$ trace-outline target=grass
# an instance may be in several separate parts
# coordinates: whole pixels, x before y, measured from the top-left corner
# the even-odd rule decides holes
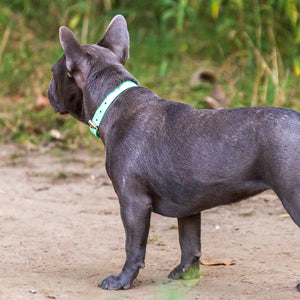
[[[155,235],[154,234],[152,238],[148,238],[148,241],[146,242],[151,243],[158,241],[159,237],[160,236]]]
[[[281,106],[300,110],[300,61],[299,56],[300,24],[296,14],[299,10],[299,4],[294,1],[267,1],[252,0],[245,2],[237,0],[221,1],[182,1],[174,2],[165,0],[158,2],[142,1],[125,1],[121,4],[116,4],[112,1],[77,1],[66,0],[42,1],[37,5],[34,1],[4,0],[0,5],[0,140],[7,142],[17,142],[30,150],[54,143],[56,147],[74,149],[80,147],[101,148],[101,143],[89,133],[88,127],[69,117],[55,114],[49,106],[38,106],[38,99],[45,96],[51,76],[51,67],[62,54],[58,36],[59,25],[66,25],[73,29],[81,42],[94,43],[99,40],[112,16],[120,12],[126,16],[131,39],[130,58],[126,68],[139,80],[141,85],[153,90],[161,97],[188,103],[198,108],[206,108],[204,98],[212,93],[213,85],[199,84],[197,89],[191,88],[189,83],[192,75],[199,70],[212,70],[229,100],[228,107],[256,106]],[[51,129],[56,129],[63,133],[64,137],[63,141],[57,142],[50,134]]]

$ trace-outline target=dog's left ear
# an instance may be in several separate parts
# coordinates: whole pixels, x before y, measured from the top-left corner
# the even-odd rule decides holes
[[[81,88],[83,88],[84,82],[87,72],[88,68],[88,64],[87,57],[85,52],[77,40],[75,36],[71,30],[64,26],[60,26],[59,33],[60,42],[65,54],[66,58],[66,65],[69,76],[74,78],[77,84]]]
[[[121,15],[116,15],[112,20],[106,30],[105,34],[101,40],[97,43],[98,45],[109,49],[116,54],[122,64],[124,65],[126,60],[129,58],[129,34],[127,28],[127,24],[125,18]]]

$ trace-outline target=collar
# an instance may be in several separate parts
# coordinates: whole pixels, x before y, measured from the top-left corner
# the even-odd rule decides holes
[[[107,110],[114,100],[122,93],[128,89],[134,87],[138,87],[139,85],[132,81],[123,81],[118,87],[108,94],[101,104],[97,109],[92,119],[88,121],[89,127],[90,125],[90,130],[96,137],[100,138],[99,132],[99,128],[101,121],[103,118]]]

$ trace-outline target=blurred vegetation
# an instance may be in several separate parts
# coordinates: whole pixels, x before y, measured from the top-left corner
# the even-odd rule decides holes
[[[0,136],[3,141],[16,141],[29,147],[48,144],[54,139],[50,132],[54,128],[62,132],[64,139],[59,143],[64,147],[78,147],[99,144],[89,133],[88,128],[72,118],[55,114],[49,106],[45,104],[46,91],[51,77],[51,67],[63,53],[58,38],[58,27],[64,24],[74,31],[81,43],[94,43],[99,40],[112,17],[120,13],[126,17],[131,38],[130,59],[127,64],[127,69],[145,86],[153,90],[162,97],[189,103],[199,108],[207,107],[203,99],[212,92],[212,85],[199,82],[198,88],[191,88],[190,83],[191,75],[200,70],[207,70],[213,73],[228,98],[227,107],[246,106],[282,106],[300,110],[300,47],[300,0],[178,0],[156,0],[148,1],[126,0],[1,0],[0,5]]]

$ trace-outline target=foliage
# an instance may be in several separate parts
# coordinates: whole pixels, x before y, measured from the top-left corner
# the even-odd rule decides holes
[[[51,77],[51,67],[62,54],[58,38],[58,29],[60,25],[66,25],[72,29],[82,43],[94,43],[102,36],[105,27],[114,15],[120,13],[126,17],[131,38],[131,58],[126,66],[138,79],[141,84],[152,89],[163,97],[186,102],[200,108],[205,107],[203,100],[213,88],[204,84],[197,90],[192,90],[189,86],[190,76],[200,68],[212,68],[230,101],[229,106],[271,105],[289,107],[299,109],[300,58],[299,54],[300,34],[300,22],[299,18],[300,2],[296,0],[178,0],[147,1],[127,0],[39,0],[1,0],[0,8],[0,131],[6,140],[11,139],[35,144],[49,140],[49,129],[56,128],[66,133],[72,144],[91,144],[87,128],[68,118],[54,115],[49,106],[38,112],[35,100],[41,95],[46,96],[47,87]]]

